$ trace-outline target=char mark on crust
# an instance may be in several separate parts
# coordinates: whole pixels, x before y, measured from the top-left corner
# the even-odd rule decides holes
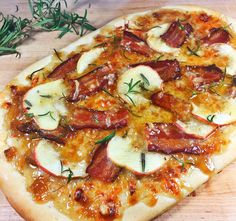
[[[148,150],[151,151],[164,153],[166,154],[183,153],[199,155],[199,154],[203,153],[203,151],[200,145],[201,140],[197,139],[193,136],[189,134],[187,134],[178,127],[173,123],[155,123],[150,126],[147,123],[145,131],[146,134],[146,138],[148,142]]]
[[[145,62],[137,64],[131,65],[131,67],[135,67],[139,65],[145,65],[150,67],[156,71],[164,82],[165,82],[178,79],[181,77],[181,71],[179,63],[176,59],[174,60],[169,60],[155,61]]]
[[[31,121],[30,122],[18,123],[16,127],[17,130],[25,134],[30,134],[35,133],[40,137],[56,142],[56,143],[64,145],[65,143],[65,141],[63,137],[65,137],[65,133],[66,133],[65,129],[61,127],[59,127],[55,130],[49,131],[45,130],[41,130],[35,123],[36,122]]]
[[[209,34],[201,40],[205,43],[209,45],[217,43],[226,43],[230,41],[230,35],[228,31],[222,28],[212,28],[211,30],[210,28]]]
[[[158,93],[154,93],[151,97],[151,100],[154,105],[161,107],[171,112],[179,119],[183,121],[186,121],[190,119],[191,117],[191,112],[192,108],[191,104],[188,103],[181,99],[177,98],[172,95],[166,93],[160,92],[156,92]]]
[[[151,52],[151,50],[150,48],[145,41],[133,33],[129,31],[125,30],[124,30],[123,34],[123,38],[121,42],[121,46],[125,49],[129,51],[131,51],[147,56],[149,56]]]
[[[192,26],[189,23],[183,24],[179,21],[176,21],[172,23],[166,32],[162,35],[161,34],[161,39],[168,45],[172,47],[177,48],[181,47],[185,41],[189,36],[193,30]]]
[[[68,119],[70,119],[68,123],[71,130],[78,130],[87,128],[96,129],[114,129],[121,128],[127,126],[128,122],[129,112],[125,109],[121,109],[116,112],[112,111],[100,111],[82,108],[78,108],[73,111],[72,116]]]
[[[78,79],[70,81],[70,94],[67,99],[68,101],[72,102],[76,102],[84,99],[89,96],[93,95],[97,93],[103,89],[114,86],[115,83],[117,79],[117,76],[114,70],[110,65],[106,64],[99,67],[82,77]]]
[[[86,171],[89,175],[91,177],[98,180],[109,183],[110,182],[114,182],[118,176],[121,170],[121,168],[117,166],[108,158],[107,153],[107,144],[101,144],[95,152],[93,156],[92,160],[90,164],[87,168]]]
[[[187,66],[186,69],[187,73],[187,77],[189,78],[192,83],[194,88],[198,90],[201,90],[202,86],[208,85],[215,82],[219,82],[222,78],[223,77],[223,73],[222,70],[215,65],[213,64],[214,65],[204,66]]]
[[[63,62],[52,71],[48,76],[48,78],[58,79],[63,78],[69,73],[75,70],[77,65],[77,63],[79,59],[81,56],[81,54],[76,54],[74,55],[65,61]]]

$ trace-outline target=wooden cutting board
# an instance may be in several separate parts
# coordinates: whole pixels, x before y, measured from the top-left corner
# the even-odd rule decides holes
[[[196,191],[196,196],[190,196],[173,208],[154,221],[180,221],[185,220],[198,221],[202,220],[223,221],[236,221],[236,162],[234,162],[226,168],[226,169]],[[205,6],[223,13],[229,16],[236,18],[236,0],[189,0],[184,1],[180,0],[155,0],[118,0],[94,0],[88,1],[80,0],[71,9],[78,12],[83,12],[83,9],[88,7],[90,2],[91,6],[89,10],[89,20],[98,28],[105,24],[112,19],[122,15],[135,12],[154,8],[159,6],[181,4],[192,4]],[[0,89],[22,70],[31,64],[51,53],[54,48],[59,49],[67,45],[78,38],[76,35],[67,35],[60,40],[55,38],[58,33],[38,33],[31,38],[24,42],[24,46],[19,47],[22,54],[20,60],[13,55],[0,57]],[[27,0],[10,0],[6,1],[0,0],[0,12],[7,14],[11,13],[21,16],[30,16],[28,8]],[[0,221],[19,221],[23,219],[13,210],[0,191]],[[17,4],[19,7],[19,11],[15,13]],[[68,0],[68,2],[74,2],[74,0]]]

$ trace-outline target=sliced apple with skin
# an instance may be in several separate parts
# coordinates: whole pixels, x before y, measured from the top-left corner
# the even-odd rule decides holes
[[[171,53],[178,53],[180,49],[171,47],[166,44],[161,38],[160,36],[165,33],[168,29],[170,25],[169,23],[165,23],[165,24],[158,25],[158,26],[153,28],[148,31],[148,35],[147,42],[150,47],[151,48],[156,51],[160,52]]]
[[[66,95],[67,91],[63,81],[64,80],[60,79],[55,81],[39,85],[29,90],[25,95],[23,99],[23,106],[25,110],[28,114],[33,116],[38,126],[42,129],[49,130],[53,130],[57,128],[60,120],[60,115],[66,115],[67,111],[64,103],[64,99],[59,99],[63,97],[62,96]]]
[[[194,137],[198,138],[203,139],[207,137],[214,132],[217,127],[218,126],[214,125],[207,124],[193,118],[191,120],[187,122],[183,122],[178,120],[176,122],[176,126],[177,126],[187,134],[191,135]]]
[[[121,98],[128,103],[133,105],[137,105],[149,102],[149,100],[144,97],[143,94],[144,90],[152,91],[159,89],[161,89],[162,85],[162,80],[157,72],[150,67],[148,66],[143,65],[139,65],[139,66],[129,69],[122,74],[118,82],[118,92]],[[141,87],[142,85],[145,89],[143,90]]]
[[[225,100],[224,103],[221,108],[217,111],[211,111],[209,108],[209,106],[198,106],[193,103],[192,102],[193,111],[192,109],[192,114],[198,119],[204,122],[205,122],[221,126],[230,124],[236,122],[236,99],[233,99],[232,98]]]
[[[36,163],[43,171],[54,176],[68,178],[71,173],[72,178],[79,177],[86,177],[87,175],[86,171],[87,165],[87,164],[84,160],[80,162],[71,164],[63,165],[61,160],[60,159],[60,155],[55,149],[54,145],[48,141],[44,140],[41,140],[35,148],[34,155]]]
[[[83,76],[83,72],[89,67],[89,65],[93,63],[105,50],[106,49],[102,47],[98,47],[93,49],[92,49],[86,52],[84,52],[80,58],[77,63],[77,71],[78,77],[79,77]]]
[[[148,152],[145,153],[139,150],[136,150],[132,145],[131,139],[127,137],[123,138],[119,136],[114,136],[109,142],[107,148],[108,156],[115,164],[128,169],[135,173],[135,174],[142,175],[150,174],[154,172],[161,167],[167,162],[170,157],[170,156],[163,154]]]

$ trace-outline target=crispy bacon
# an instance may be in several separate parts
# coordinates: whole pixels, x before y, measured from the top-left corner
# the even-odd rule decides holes
[[[64,128],[60,127],[59,127],[55,130],[49,131],[45,130],[41,130],[35,123],[36,122],[31,121],[30,122],[20,123],[17,124],[16,129],[21,132],[26,134],[30,134],[35,133],[39,135],[41,137],[45,139],[47,139],[63,145],[65,144],[65,139],[64,141],[65,134],[66,132]]]
[[[210,16],[205,13],[201,13],[199,16],[199,19],[203,22],[208,22],[208,21],[210,18]]]
[[[177,48],[181,47],[185,41],[188,36],[190,35],[193,30],[192,26],[189,23],[183,24],[179,21],[176,21],[172,23],[167,31],[162,35],[161,34],[161,39],[167,44],[172,47]]]
[[[133,33],[129,31],[125,30],[124,30],[123,34],[123,38],[121,42],[121,46],[125,48],[125,49],[129,51],[133,51],[140,54],[147,56],[149,56],[151,52],[151,50],[150,48],[144,40],[137,36]]]
[[[200,90],[203,85],[211,84],[211,83],[220,81],[223,75],[223,74],[222,70],[215,65],[211,65],[209,66],[188,66],[186,67],[187,71],[187,75],[192,83],[195,89],[196,89]]]
[[[183,100],[180,99],[175,97],[172,95],[165,93],[161,92],[157,92],[152,95],[151,98],[153,104],[163,108],[169,111],[170,111],[180,119],[184,121],[190,119],[191,115],[191,108],[192,110],[191,104],[188,103]]]
[[[179,63],[175,58],[175,60],[171,60],[153,61],[140,63],[136,64],[130,66],[133,67],[140,65],[144,65],[148,66],[152,68],[160,75],[161,79],[165,82],[173,80],[175,80],[181,77],[181,73]]]
[[[155,123],[150,125],[146,125],[146,130],[145,130],[148,143],[148,150],[150,151],[161,152],[166,154],[183,153],[199,155],[200,154],[204,152],[201,148],[200,144],[201,140],[195,138],[191,135],[187,134],[178,127],[173,123]]]
[[[113,68],[109,65],[103,65],[101,66],[82,77],[76,80],[71,81],[71,91],[69,96],[67,99],[68,101],[75,102],[85,99],[88,96],[95,94],[105,88],[106,89],[110,86],[114,85],[115,81],[116,83],[117,76]]]
[[[77,63],[81,55],[82,54],[75,54],[75,55],[63,62],[52,71],[48,76],[48,78],[52,78],[57,79],[63,78],[69,73],[75,70],[77,65]]]
[[[117,166],[108,158],[107,153],[107,145],[105,144],[100,145],[93,155],[92,161],[89,166],[88,166],[86,171],[92,178],[97,179],[104,182],[114,182],[115,180],[118,176],[121,170],[121,168]]]
[[[68,123],[70,126],[71,130],[77,130],[86,128],[99,129],[114,129],[123,127],[127,126],[128,122],[128,118],[129,112],[125,109],[121,109],[116,112],[110,111],[100,111],[82,108],[78,108],[80,109],[75,109],[72,114]]]
[[[217,43],[227,43],[230,39],[230,35],[228,31],[222,28],[212,28],[211,30],[210,28],[209,34],[201,40],[205,43],[209,45]]]

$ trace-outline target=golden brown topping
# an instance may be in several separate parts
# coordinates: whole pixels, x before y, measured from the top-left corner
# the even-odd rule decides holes
[[[5,156],[8,162],[9,161],[10,162],[11,161],[16,157],[17,153],[17,149],[15,147],[11,147],[5,150],[4,151]]]

